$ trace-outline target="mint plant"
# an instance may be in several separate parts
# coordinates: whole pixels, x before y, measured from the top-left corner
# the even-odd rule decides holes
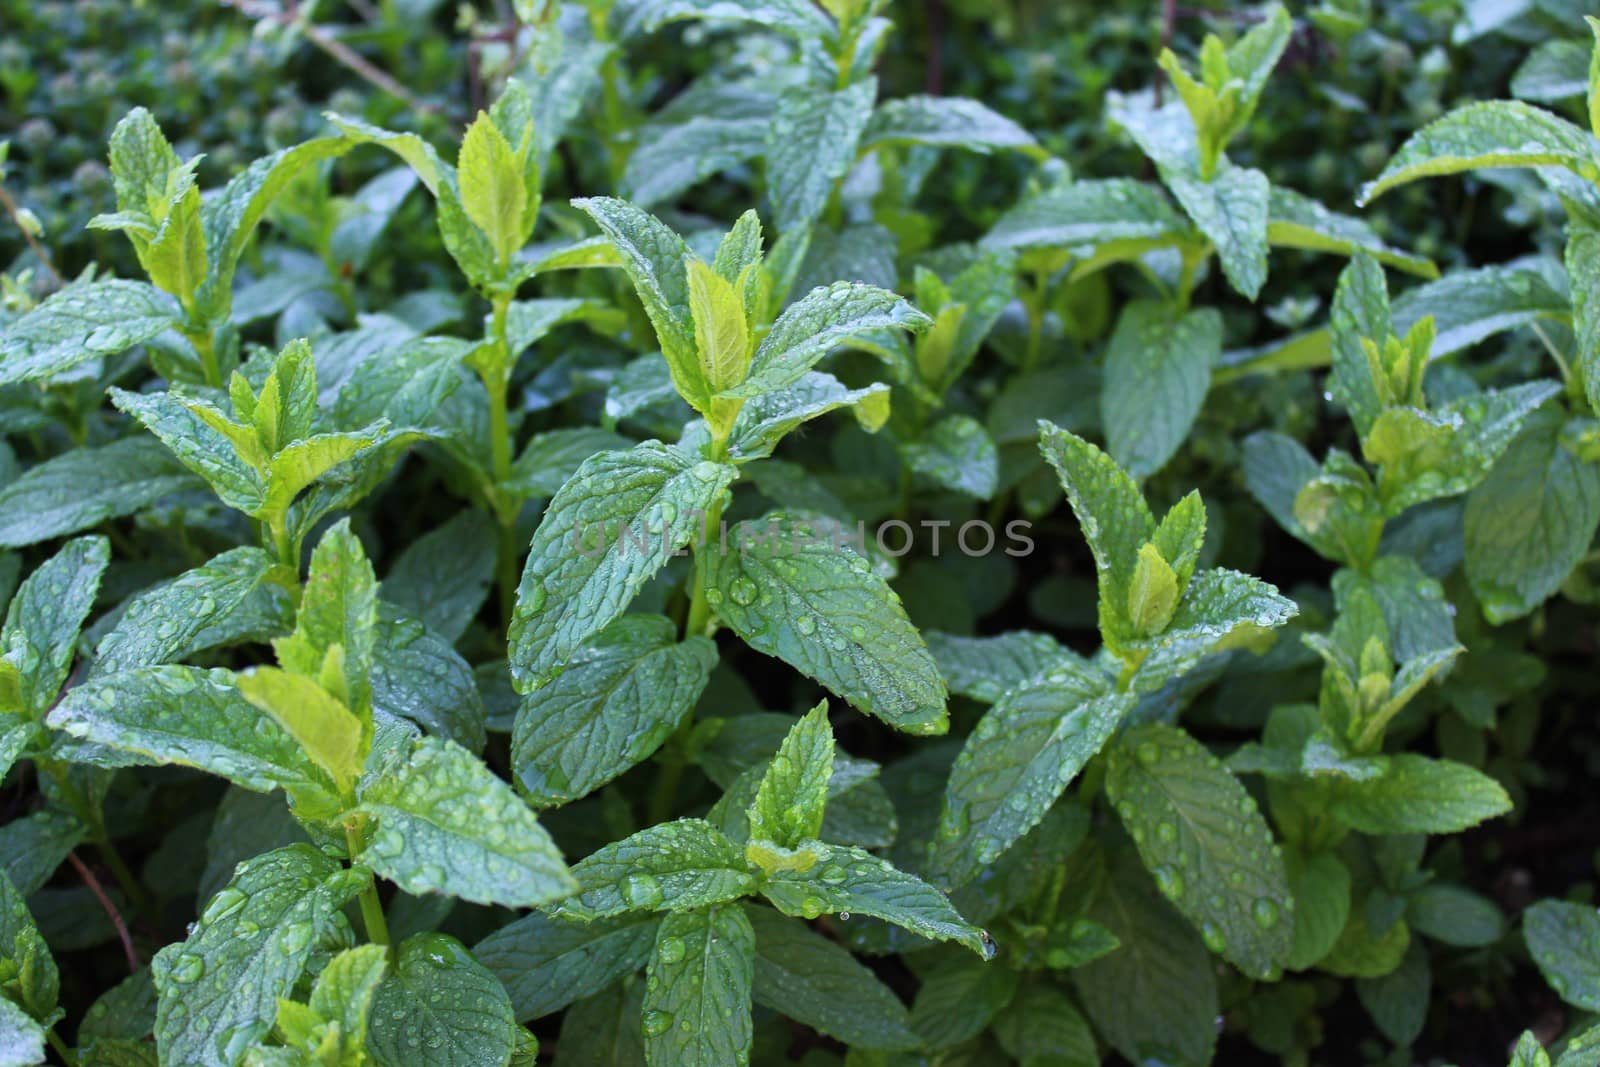
[[[1593,264],[1598,29],[1548,5],[1321,5],[1139,18],[1060,5],[751,0],[491,4],[236,5],[206,13],[0,2],[1,47],[0,404],[0,1063],[88,1065],[666,1065],[978,1063],[1589,1063],[1597,1039],[1588,697],[1596,508]]]

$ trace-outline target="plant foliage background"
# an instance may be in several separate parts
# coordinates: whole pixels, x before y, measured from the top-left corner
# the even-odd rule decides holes
[[[0,1065],[486,1065],[1444,1063],[1591,1066],[1600,1060],[1593,654],[1600,473],[1600,24],[1569,0],[1133,9],[1027,0],[681,0],[153,4],[0,2],[0,605]]]

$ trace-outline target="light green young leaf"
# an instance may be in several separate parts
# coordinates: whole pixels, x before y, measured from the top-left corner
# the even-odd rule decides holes
[[[790,869],[772,871],[759,890],[779,910],[789,915],[812,919],[824,914],[850,913],[879,918],[929,939],[954,941],[990,960],[997,950],[987,933],[965,921],[942,892],[919,878],[862,849],[814,841],[803,844],[796,852],[815,854],[815,862],[804,870]]]
[[[37,307],[7,325],[0,337],[0,385],[47,379],[93,359],[116,355],[173,327],[177,309],[169,298],[151,285],[134,281],[110,279],[72,284],[49,297]]]
[[[1165,301],[1141,300],[1125,305],[1107,348],[1101,410],[1109,454],[1135,479],[1145,478],[1162,468],[1186,439],[1209,390],[1211,371],[1223,348],[1221,315],[1210,307],[1177,315]]]
[[[347,464],[353,464],[394,439],[387,421],[381,419],[365,429],[358,431],[316,434],[289,445],[272,458],[261,513],[270,514],[287,509],[303,490]]]
[[[92,670],[95,676],[176,661],[197,651],[244,640],[264,640],[288,628],[293,610],[288,586],[296,577],[279,570],[277,562],[269,553],[255,547],[241,547],[224,552],[207,563],[138,595],[130,602],[114,628],[100,641]]]
[[[1045,158],[1046,154],[1026,130],[976,100],[956,97],[939,97],[915,95],[887,101],[875,110],[866,128],[862,143],[863,151],[886,145],[921,145],[967,149],[984,153],[995,150],[1016,149],[1038,158]]]
[[[1264,979],[1277,975],[1289,960],[1294,944],[1294,906],[1282,857],[1266,823],[1249,794],[1216,758],[1180,729],[1151,724],[1128,732],[1111,752],[1106,781],[1108,794],[1159,888],[1197,928],[1208,948],[1226,957],[1248,975]]]
[[[185,941],[165,947],[151,964],[159,996],[155,1035],[162,1062],[224,1067],[239,1062],[247,1048],[271,1029],[280,996],[286,998],[311,957],[315,942],[341,921],[339,909],[365,887],[371,877],[363,871],[347,868],[307,845],[292,845],[239,864],[232,881],[205,905],[197,925]]]
[[[678,644],[675,625],[662,616],[624,615],[574,653],[561,676],[522,698],[512,732],[511,767],[527,801],[537,807],[559,805],[582,797],[649,757],[671,734],[698,699],[716,662],[716,648],[707,638],[696,636]]]
[[[528,692],[557,675],[583,643],[622,614],[642,585],[664,565],[669,557],[702,531],[704,514],[737,476],[734,467],[697,459],[693,454],[649,440],[626,451],[601,453],[588,459],[551,502],[535,535],[519,587],[516,610],[510,629],[510,663],[518,691]]]
[[[951,693],[992,705],[1005,694],[1037,675],[1053,669],[1087,673],[1091,669],[1088,662],[1047,634],[1029,631],[1010,631],[990,637],[966,637],[928,630],[923,636]]]
[[[571,872],[578,882],[578,892],[558,904],[553,913],[558,917],[588,921],[635,911],[682,911],[735,900],[754,892],[757,885],[745,862],[743,849],[703,819],[680,819],[650,827],[622,840],[607,844],[575,865]]]
[[[362,720],[312,677],[269,667],[258,667],[237,676],[236,684],[246,700],[270,717],[291,736],[309,758],[327,773],[341,794],[348,794],[363,771],[370,737],[364,737]]]
[[[487,113],[480,111],[463,136],[457,170],[462,206],[469,219],[484,233],[495,250],[501,270],[506,269],[528,234],[524,232],[524,219],[528,198],[518,152]]]
[[[358,1059],[364,1052],[369,1016],[376,991],[387,970],[387,953],[382,945],[368,944],[346,950],[333,957],[323,969],[312,989],[308,1007],[339,1029],[335,1047],[341,1057]]]
[[[752,1031],[750,1004],[756,948],[755,933],[742,907],[732,903],[703,910],[670,914],[662,919],[648,968],[642,1016],[646,1063],[653,1067],[741,1067],[749,1062]]]
[[[366,1048],[375,1067],[415,1067],[422,1064],[441,1067],[468,1067],[509,1064],[518,1038],[509,997],[498,981],[454,938],[438,933],[421,933],[400,944],[393,969],[380,984],[374,998]]]
[[[475,957],[497,976],[509,992],[519,1023],[547,1016],[596,993],[645,966],[653,948],[659,917],[651,913],[629,913],[610,919],[582,922],[556,918],[537,910],[495,931],[472,949]]]
[[[917,440],[904,443],[901,447],[906,463],[914,472],[931,480],[941,487],[982,500],[990,499],[999,488],[999,456],[994,442],[982,423],[968,415],[950,414],[928,429]]]
[[[953,887],[970,883],[1040,821],[1076,775],[1100,749],[1133,705],[1133,696],[1109,692],[1110,680],[1090,665],[1062,661],[1004,693],[973,729],[950,770],[931,866],[940,884]]]
[[[1543,900],[1529,907],[1524,915],[1524,933],[1529,951],[1552,988],[1568,1003],[1587,1011],[1600,1011],[1600,913],[1592,906],[1555,900]]]
[[[1368,834],[1454,834],[1512,810],[1511,798],[1495,780],[1465,764],[1406,753],[1381,758],[1385,769],[1380,777],[1364,780],[1344,779],[1338,783],[1331,806],[1332,814],[1349,827]]]
[[[1140,664],[1132,683],[1136,692],[1151,693],[1167,681],[1190,669],[1205,656],[1280,627],[1298,613],[1298,607],[1273,586],[1248,575],[1218,567],[1197,573],[1190,583],[1182,601],[1167,627],[1159,635],[1129,643],[1128,649]]]
[[[1368,253],[1383,264],[1426,279],[1438,278],[1438,269],[1430,259],[1388,246],[1364,220],[1330,211],[1318,202],[1283,186],[1273,186],[1270,191],[1267,240],[1270,245],[1349,255],[1359,250]]]
[[[689,294],[700,380],[706,395],[718,393],[740,384],[749,368],[753,341],[748,323],[743,294],[704,260],[690,258],[686,265]]]
[[[862,339],[875,331],[887,329],[918,330],[931,320],[896,294],[874,286],[849,282],[837,282],[816,288],[786,309],[779,317],[752,357],[748,376],[739,386],[723,391],[726,396],[753,397],[792,385],[833,349]]]
[[[718,616],[756,650],[778,657],[859,708],[899,729],[921,734],[943,733],[947,727],[946,690],[932,659],[895,593],[870,567],[866,559],[836,540],[834,529],[775,512],[760,520],[741,523],[727,532],[726,549],[706,551],[708,600]]]
[[[75,448],[36,465],[0,490],[0,547],[19,547],[87,530],[108,519],[136,512],[173,493],[203,488],[204,483],[186,470],[160,442],[142,435],[124,439],[102,447]]]
[[[377,618],[376,578],[360,541],[346,519],[325,532],[312,555],[294,633],[272,642],[280,664],[288,671],[319,681],[363,723],[363,731],[370,742],[372,697],[370,677]]]
[[[859,144],[872,116],[878,88],[876,77],[866,77],[844,88],[829,92],[801,86],[782,93],[768,136],[766,163],[768,193],[778,230],[787,231],[811,224],[820,215],[835,187],[856,161]]]
[[[0,639],[0,656],[17,670],[18,696],[27,715],[41,717],[48,710],[68,676],[75,656],[79,632],[94,602],[110,558],[109,541],[99,536],[73,540],[31,574],[17,590],[9,605]]]
[[[786,737],[761,778],[756,797],[748,811],[750,837],[789,849],[796,848],[803,840],[817,838],[821,832],[830,779],[834,770],[834,740],[825,699],[799,720]]]
[[[1132,1063],[1155,1057],[1166,1063],[1209,1064],[1217,1038],[1218,993],[1215,961],[1196,934],[1157,892],[1131,852],[1127,850],[1112,863],[1108,884],[1096,895],[1088,917],[1109,929],[1121,945],[1115,950],[1073,971],[1073,983],[1098,1034]]]
[[[247,701],[229,671],[158,665],[110,674],[74,687],[52,711],[47,724],[72,736],[155,762],[189,766],[214,773],[250,790],[264,792],[281,787],[298,797],[331,794],[334,783],[307,757],[293,736]]]
[[[920,1041],[910,1028],[907,1007],[876,975],[841,947],[802,924],[763,907],[745,905],[745,913],[755,932],[754,1001],[853,1047],[870,1050],[901,1050],[915,1047]]]
[[[795,384],[748,399],[741,406],[730,435],[730,456],[741,462],[770,456],[783,438],[804,423],[839,408],[849,407],[864,429],[874,432],[882,426],[889,414],[890,387],[879,382],[856,390],[848,388],[831,375],[818,371],[808,371]]]
[[[1555,593],[1587,551],[1600,519],[1600,468],[1584,462],[1562,443],[1563,421],[1552,409],[1533,414],[1516,440],[1511,443],[1484,481],[1468,495],[1464,516],[1465,572],[1488,621],[1498,624],[1527,614]]]
[[[437,892],[482,904],[531,907],[552,903],[577,888],[554,842],[514,791],[468,751],[445,739],[426,737],[415,740],[405,761],[363,781],[357,810],[376,819],[378,829],[358,859],[411,894]]]
[[[1487,101],[1459,107],[1413,134],[1399,149],[1375,180],[1363,187],[1358,203],[1367,204],[1387,190],[1417,179],[1484,168],[1520,166],[1527,167],[1561,165],[1584,177],[1593,177],[1600,168],[1600,161],[1591,134],[1543,109],[1515,101]]]

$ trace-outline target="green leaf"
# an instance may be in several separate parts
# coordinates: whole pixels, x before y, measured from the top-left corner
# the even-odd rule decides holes
[[[855,282],[839,282],[817,287],[783,311],[753,355],[748,376],[739,386],[723,391],[726,396],[751,397],[791,386],[833,349],[861,340],[875,331],[887,329],[918,329],[929,321],[927,316],[890,291]]]
[[[79,632],[94,603],[110,557],[110,544],[103,536],[74,539],[30,575],[17,590],[9,605],[0,639],[0,656],[18,672],[19,694],[23,710],[36,718],[46,713],[67,678],[76,653]]]
[[[1108,453],[1135,479],[1143,479],[1161,469],[1185,441],[1204,402],[1210,383],[1211,371],[1222,351],[1222,322],[1220,314],[1210,307],[1177,315],[1165,301],[1143,300],[1125,304],[1106,351],[1104,390],[1101,395],[1102,420],[1106,428]]]
[[[632,446],[634,442],[617,434],[595,427],[574,427],[547,431],[533,436],[513,463],[509,489],[528,496],[553,497],[587,459],[599,452],[623,450]]]
[[[410,543],[391,566],[380,587],[383,600],[426,625],[429,632],[451,644],[458,640],[478,613],[491,583],[495,548],[495,524],[489,516],[478,510],[464,510],[437,528]]]
[[[1303,860],[1291,853],[1287,865],[1289,883],[1295,902],[1293,932],[1293,948],[1287,960],[1287,968],[1301,972],[1313,967],[1334,948],[1347,924],[1351,909],[1351,876],[1347,867],[1332,853],[1322,852]]]
[[[334,783],[309,759],[289,733],[245,699],[229,671],[158,665],[107,675],[74,687],[52,711],[47,724],[72,736],[158,763],[173,763],[209,771],[253,791],[264,792],[280,787],[297,796],[330,793]]]
[[[1128,644],[1129,654],[1140,662],[1132,686],[1140,693],[1150,692],[1186,671],[1208,655],[1285,625],[1298,611],[1297,604],[1281,595],[1275,587],[1242,573],[1219,568],[1198,572],[1192,579],[1182,601],[1167,627],[1157,636]]]
[[[510,630],[510,662],[517,689],[527,693],[557,675],[582,644],[622,614],[645,582],[676,552],[702,531],[704,515],[737,476],[732,466],[701,460],[681,449],[649,440],[626,451],[601,453],[588,459],[551,502],[535,535],[521,580]]]
[[[1584,384],[1591,409],[1600,413],[1600,297],[1595,296],[1600,287],[1600,228],[1574,217],[1570,220],[1564,259],[1570,282],[1571,305],[1576,345],[1577,372]]]
[[[292,737],[304,753],[327,774],[341,794],[348,794],[363,771],[369,738],[364,736],[362,721],[312,677],[269,667],[258,667],[237,676],[236,685],[246,700],[270,717]]]
[[[830,92],[798,87],[782,93],[768,135],[766,166],[768,195],[773,207],[775,223],[779,231],[789,231],[816,221],[836,186],[856,161],[859,144],[872,116],[878,88],[877,78],[868,76],[847,87]]]
[[[414,742],[405,761],[367,778],[361,786],[358,810],[376,819],[378,829],[359,859],[410,893],[437,892],[478,903],[527,908],[547,904],[571,893],[576,886],[552,840],[520,798],[478,759],[451,741],[425,737]]]
[[[1407,899],[1406,920],[1414,930],[1434,940],[1460,947],[1479,948],[1494,944],[1504,933],[1505,920],[1498,905],[1491,899],[1459,886],[1439,883],[1422,886]]]
[[[518,152],[487,113],[480,111],[463,136],[458,163],[458,177],[461,203],[466,215],[484,234],[494,248],[501,268],[505,269],[531,231],[531,226],[524,228],[528,196]]]
[[[990,499],[999,488],[999,458],[995,444],[982,423],[968,415],[953,414],[945,417],[928,429],[917,440],[902,444],[902,453],[908,466],[916,473],[947,489],[982,500]]]
[[[1548,104],[1586,95],[1588,91],[1587,73],[1591,60],[1591,49],[1577,40],[1556,39],[1541,42],[1529,52],[1512,77],[1509,91],[1518,99]]]
[[[1147,248],[1177,244],[1188,232],[1188,226],[1157,185],[1127,179],[1081,180],[1052,188],[1007,210],[982,241],[983,246],[993,248],[1092,248],[1118,244],[1141,244]]]
[[[618,27],[619,35],[624,37],[653,32],[669,22],[690,19],[732,22],[772,30],[804,40],[829,38],[836,32],[833,22],[823,11],[805,0],[644,0],[625,11],[619,8],[617,13],[627,19]]]
[[[1550,1058],[1535,1035],[1530,1031],[1525,1031],[1520,1036],[1514,1048],[1509,1067],[1550,1067]]]
[[[649,123],[636,130],[641,142],[629,156],[620,188],[631,201],[646,207],[673,200],[702,180],[750,161],[764,153],[770,121],[769,115],[751,116],[693,115],[686,121],[663,124]]]
[[[1419,942],[1413,941],[1398,967],[1385,976],[1359,979],[1355,983],[1358,996],[1364,1008],[1385,1037],[1399,1046],[1410,1046],[1422,1033],[1428,1012],[1432,987],[1432,974],[1427,953]]]
[[[1091,1026],[1063,990],[1052,985],[1035,982],[1024,985],[994,1020],[992,1030],[1003,1049],[1020,1064],[1042,1067],[1057,1063],[1063,1067],[1087,1067],[1100,1061]]]
[[[1099,613],[1101,632],[1110,641],[1129,630],[1123,607],[1141,546],[1155,533],[1156,523],[1135,482],[1104,452],[1071,432],[1043,421],[1040,425],[1040,451],[1055,470],[1094,556],[1100,592]]]
[[[1600,519],[1600,469],[1582,460],[1562,444],[1562,419],[1553,411],[1535,412],[1481,484],[1468,495],[1464,516],[1465,571],[1487,619],[1496,624],[1526,615],[1554,594],[1586,553]]]
[[[916,1048],[919,1038],[910,1028],[907,1007],[874,973],[839,946],[799,922],[778,915],[764,907],[746,906],[745,913],[755,932],[755,955],[752,997],[758,1003],[857,1049],[898,1050]]]
[[[995,945],[986,932],[966,922],[937,888],[863,849],[812,841],[794,851],[816,860],[804,869],[772,870],[759,890],[780,912],[809,919],[825,914],[855,914],[879,918],[931,940],[954,941],[989,959],[995,954]]]
[[[747,399],[740,408],[730,435],[730,455],[742,462],[771,455],[780,441],[799,426],[828,412],[845,407],[851,408],[859,424],[871,433],[881,428],[889,413],[890,387],[877,383],[858,389],[848,388],[831,375],[818,371],[809,371],[790,386]]]
[[[1065,789],[1103,745],[1133,705],[1131,695],[1110,693],[1110,680],[1090,666],[1063,662],[1006,691],[973,729],[951,769],[931,865],[943,885],[956,886],[973,881],[1019,839],[1040,822]]]
[[[696,395],[696,375],[698,371],[686,260],[690,252],[681,238],[652,215],[624,201],[605,197],[574,200],[573,205],[589,214],[621,255],[622,264],[655,330],[661,352],[667,361],[680,394],[690,399]]]
[[[13,996],[36,1019],[49,1019],[56,1010],[59,990],[59,973],[48,946],[37,928],[21,893],[8,876],[0,871],[0,961],[8,972],[6,996],[0,996],[0,1002],[11,1003],[6,997]]]
[[[1330,211],[1319,202],[1282,186],[1273,186],[1270,191],[1267,239],[1270,245],[1347,255],[1363,250],[1383,264],[1426,279],[1438,278],[1438,268],[1425,257],[1404,252],[1385,243],[1366,221]]]
[[[256,514],[265,505],[267,489],[266,478],[247,459],[241,456],[234,441],[213,425],[231,421],[212,405],[202,400],[182,398],[171,393],[138,394],[112,388],[110,395],[114,405],[134,417],[164,443],[184,466],[202,477],[228,506],[248,514]]]
[[[1012,999],[1018,987],[1017,973],[1002,967],[990,967],[966,954],[944,952],[931,955],[931,962],[919,968],[920,987],[917,991],[911,1014],[911,1024],[924,1048],[948,1049],[977,1037]]]
[[[611,919],[582,922],[561,919],[536,911],[500,928],[474,947],[474,956],[499,978],[508,991],[519,1023],[553,1014],[574,1002],[595,995],[623,977],[644,967],[654,946],[658,917],[649,913],[630,913]]]
[[[152,964],[159,996],[155,1034],[162,1062],[223,1066],[238,1062],[246,1049],[271,1029],[278,998],[287,996],[311,957],[316,941],[341,922],[339,909],[368,883],[367,873],[345,867],[307,845],[293,845],[240,864],[231,883],[208,902],[188,939],[159,951]]]
[[[1341,779],[1332,801],[1331,811],[1341,822],[1366,834],[1427,833],[1456,833],[1512,810],[1512,800],[1495,780],[1464,764],[1412,754],[1379,757],[1384,765],[1382,776],[1365,780]]]
[[[862,148],[867,150],[884,145],[921,145],[967,149],[985,153],[995,150],[1016,149],[1042,159],[1046,154],[1025,129],[976,100],[966,98],[914,95],[886,101],[874,111],[865,131]]]
[[[87,829],[77,817],[53,808],[46,808],[25,816],[14,818],[0,829],[0,868],[22,895],[31,896],[45,886],[61,864],[86,835]]]
[[[1594,907],[1557,900],[1543,900],[1528,908],[1524,916],[1524,933],[1529,951],[1552,988],[1568,1003],[1588,1011],[1600,1010],[1600,914]]]
[[[205,564],[136,596],[128,605],[115,627],[100,640],[94,665],[95,676],[176,661],[208,648],[250,640],[263,640],[287,629],[293,612],[288,586],[296,577],[278,569],[277,561],[267,552],[253,547],[240,547],[221,554]]]
[[[1455,272],[1428,284],[1409,290],[1396,299],[1394,307],[1394,330],[1403,334],[1424,317],[1434,319],[1435,335],[1431,351],[1434,359],[1461,351],[1493,335],[1545,320],[1560,321],[1567,319],[1572,306],[1564,289],[1550,276],[1560,272],[1552,261],[1537,260],[1525,265],[1493,266],[1476,270]],[[1374,338],[1381,346],[1384,337],[1380,335]]]
[[[373,667],[370,675],[374,709],[415,722],[429,732],[453,741],[472,752],[481,752],[485,742],[485,709],[471,667],[446,641],[420,621],[383,604],[373,634]]]
[[[1358,202],[1364,205],[1391,188],[1421,178],[1485,168],[1521,166],[1530,167],[1561,165],[1584,177],[1593,177],[1600,162],[1591,136],[1573,124],[1539,108],[1513,101],[1489,101],[1462,106],[1422,128],[1403,144],[1376,179],[1363,188]]]
[[[20,547],[89,529],[106,520],[132,514],[172,494],[201,487],[202,483],[184,469],[159,442],[139,435],[101,447],[72,449],[33,467],[0,490],[0,547]]]
[[[51,378],[93,359],[116,355],[173,327],[177,309],[171,300],[154,287],[141,282],[113,279],[76,283],[61,290],[27,313],[8,324],[0,338],[0,385]]]
[[[662,919],[648,968],[642,1017],[646,1063],[654,1067],[724,1067],[748,1064],[752,1037],[750,998],[754,975],[755,933],[741,906],[725,905],[704,910],[671,914]]]
[[[754,891],[755,885],[744,858],[743,850],[708,822],[698,819],[680,819],[650,827],[599,849],[574,866],[571,872],[578,881],[578,892],[557,905],[554,915],[586,921],[631,911],[680,911],[735,900]]]
[[[942,733],[947,728],[946,691],[935,664],[892,589],[871,570],[865,557],[835,541],[828,529],[778,512],[758,521],[740,523],[727,533],[726,550],[705,552],[708,599],[718,616],[756,650],[778,657],[859,708],[899,729],[922,734]]]
[[[213,322],[226,321],[231,310],[233,273],[256,227],[274,200],[307,166],[342,155],[352,144],[344,137],[324,137],[290,147],[256,160],[234,177],[222,190],[206,199],[202,214],[206,246],[211,253],[204,284],[199,291],[198,307],[204,317]]]
[[[0,997],[0,1067],[28,1067],[46,1062],[45,1053],[46,1031],[20,1007],[9,1000]]]
[[[1215,245],[1224,272],[1233,288],[1250,300],[1255,300],[1266,278],[1268,242],[1270,183],[1264,174],[1252,168],[1240,168],[1225,159],[1211,181],[1163,168],[1163,180],[1202,234]]]
[[[414,935],[399,946],[394,967],[379,986],[373,1004],[366,1048],[377,1067],[472,1067],[509,1065],[518,1037],[510,1000],[498,980],[455,939],[435,932]]]
[[[1219,761],[1185,733],[1172,727],[1151,725],[1128,732],[1110,755],[1106,784],[1108,794],[1163,894],[1196,926],[1208,948],[1224,956],[1249,975],[1267,979],[1281,972],[1294,947],[1293,902],[1281,854],[1253,799]]]
[[[1121,944],[1116,950],[1074,970],[1072,979],[1087,1013],[1101,1037],[1131,1062],[1141,1063],[1153,1058],[1169,1064],[1209,1064],[1217,1038],[1218,994],[1215,962],[1193,930],[1156,892],[1147,874],[1126,853],[1113,864],[1109,882],[1096,897],[1087,915],[1110,930]]]
[[[834,740],[825,699],[799,720],[787,735],[762,776],[756,797],[749,809],[750,837],[789,849],[820,835],[830,779],[834,770]]]
[[[1048,634],[1029,631],[1011,631],[990,637],[966,637],[928,630],[923,636],[951,693],[992,705],[1010,690],[1022,685],[1034,676],[1052,669],[1086,673],[1091,669],[1087,662]]]
[[[522,698],[512,732],[511,765],[526,799],[537,807],[559,805],[586,795],[652,755],[693,708],[716,662],[716,649],[708,639],[696,636],[678,644],[675,625],[662,616],[626,615],[575,652],[561,676]]]

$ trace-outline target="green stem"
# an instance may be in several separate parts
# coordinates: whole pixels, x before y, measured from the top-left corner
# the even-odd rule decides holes
[[[497,554],[497,586],[503,626],[508,628],[513,614],[517,580],[517,546],[515,532],[518,508],[514,502],[503,497],[503,486],[509,481],[511,473],[511,436],[509,420],[508,395],[512,367],[507,328],[507,320],[511,294],[503,293],[491,297],[493,308],[489,339],[496,350],[489,366],[481,375],[489,397],[489,424],[492,484],[488,495],[499,526]]]
[[[376,883],[372,881],[362,892],[359,899],[363,922],[369,942],[389,948],[392,961],[394,954],[381,901],[378,895]],[[348,852],[352,863],[364,847],[364,835],[360,826],[346,824],[345,831]]]
[[[298,574],[299,562],[298,555],[289,533],[286,512],[280,511],[264,520],[271,543],[270,547],[277,555],[281,563],[291,568]]]
[[[694,561],[691,590],[691,601],[684,631],[685,637],[704,635],[709,631],[711,614],[706,585],[706,556],[713,541],[719,538],[723,505],[720,499],[707,508],[701,540],[693,547]]]
[[[51,1047],[68,1067],[75,1067],[79,1062],[74,1052],[66,1045],[64,1040],[52,1029],[46,1031],[46,1037]]]
[[[223,383],[212,334],[209,330],[203,329],[190,330],[186,329],[182,332],[195,349],[200,359],[205,385],[218,388],[222,387]]]

